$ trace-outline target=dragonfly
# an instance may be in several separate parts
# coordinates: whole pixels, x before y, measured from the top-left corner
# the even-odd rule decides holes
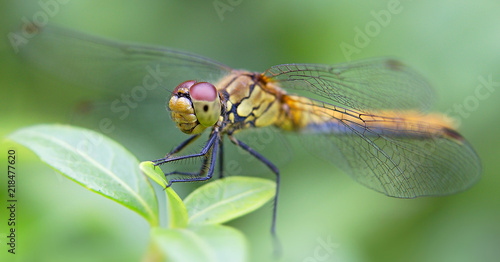
[[[276,232],[277,207],[281,175],[277,166],[257,150],[237,137],[240,131],[270,127],[280,131],[309,137],[321,155],[340,167],[356,181],[367,187],[391,197],[404,198],[448,195],[468,189],[479,179],[481,171],[480,160],[473,148],[456,129],[452,121],[443,114],[428,112],[434,97],[432,89],[424,78],[403,63],[393,58],[381,58],[330,65],[316,64],[284,64],[273,66],[261,72],[234,69],[216,61],[199,55],[163,47],[121,42],[85,34],[55,26],[40,27],[34,24],[24,26],[23,35],[30,38],[18,48],[23,57],[59,77],[87,86],[98,86],[124,93],[129,90],[139,103],[138,94],[156,89],[162,92],[149,97],[166,104],[172,119],[178,129],[188,137],[163,157],[152,161],[157,165],[164,165],[186,159],[201,159],[199,170],[192,172],[177,171],[165,172],[166,179],[176,174],[176,178],[168,180],[167,188],[174,183],[210,180],[215,173],[217,160],[221,178],[224,171],[223,141],[227,137],[230,142],[261,162],[275,175],[276,183],[271,228],[272,234]],[[181,154],[184,149],[201,137],[202,133],[208,133],[208,138],[199,152],[192,154]],[[119,106],[115,104],[115,111],[125,116]]]

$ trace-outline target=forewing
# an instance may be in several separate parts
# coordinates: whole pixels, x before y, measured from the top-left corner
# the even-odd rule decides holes
[[[178,130],[170,119],[169,113],[166,109],[172,90],[179,84],[187,80],[210,81],[215,82],[225,75],[230,73],[231,69],[215,61],[200,56],[161,47],[124,43],[84,34],[55,26],[38,27],[33,24],[27,24],[18,34],[26,37],[27,41],[18,47],[20,55],[30,63],[58,78],[73,83],[64,87],[72,89],[80,94],[80,89],[92,91],[82,95],[82,102],[72,114],[71,123],[97,130],[118,140],[137,155],[145,156],[145,159],[154,159],[164,154],[187,137]]]
[[[427,111],[432,103],[434,95],[428,83],[419,75],[408,67],[396,60],[388,58],[382,58],[371,60],[332,65],[310,64],[286,64],[274,66],[264,72],[264,76],[289,92],[298,91],[307,91],[304,95],[314,99],[325,101],[337,106],[368,112],[373,110],[394,109],[400,110],[415,109],[422,111]]]
[[[231,69],[217,62],[201,56],[162,47],[124,43],[84,34],[55,26],[38,27],[33,24],[26,25],[19,35],[28,35],[26,43],[19,46],[20,54],[32,63],[60,78],[89,88],[96,87],[111,91],[127,91],[137,86],[144,86],[151,89],[155,82],[170,90],[174,89],[177,84],[187,80],[214,81],[229,73]]]

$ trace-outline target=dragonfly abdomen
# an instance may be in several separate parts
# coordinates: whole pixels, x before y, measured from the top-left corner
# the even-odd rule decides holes
[[[278,126],[285,130],[301,132],[324,134],[352,135],[356,134],[364,136],[377,136],[381,135],[395,137],[427,138],[437,136],[445,136],[459,140],[462,138],[455,130],[451,120],[440,114],[423,114],[416,111],[381,111],[370,113],[363,113],[358,111],[347,109],[296,95],[285,95],[283,100],[286,107],[286,114],[279,122]]]
[[[460,140],[463,138],[455,131],[445,126],[435,126],[426,122],[411,122],[399,119],[397,124],[373,124],[365,122],[353,122],[335,119],[335,120],[318,123],[310,123],[299,131],[309,133],[324,134],[347,135],[352,135],[356,134],[368,137],[374,137],[382,135],[389,137],[427,138],[438,136],[445,136]]]

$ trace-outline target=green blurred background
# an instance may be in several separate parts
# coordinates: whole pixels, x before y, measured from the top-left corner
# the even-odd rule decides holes
[[[479,99],[476,92],[481,77],[500,83],[500,1],[401,1],[398,13],[363,47],[349,57],[342,52],[342,42],[353,46],[357,30],[376,20],[371,13],[387,9],[388,1],[158,1],[86,1],[68,0],[49,21],[54,24],[122,40],[162,45],[201,54],[233,67],[261,71],[272,65],[284,63],[335,63],[380,56],[395,56],[410,65],[426,77],[435,88],[439,100],[433,110],[445,112],[461,121],[460,131],[474,147],[482,159],[483,176],[479,183],[467,191],[453,196],[407,200],[390,198],[359,185],[333,166],[303,152],[294,152],[294,160],[281,167],[282,181],[278,218],[278,233],[283,243],[284,253],[283,261],[498,261],[500,254],[500,175],[500,151],[500,95],[497,84],[487,98]],[[63,177],[39,161],[37,157],[21,146],[2,140],[2,170],[5,170],[7,148],[14,147],[18,154],[17,194],[18,200],[17,255],[7,254],[5,241],[7,233],[4,203],[6,196],[6,174],[1,175],[0,257],[2,261],[122,261],[139,261],[148,245],[149,226],[141,217],[111,201],[92,193]],[[0,58],[1,118],[0,133],[2,137],[21,127],[41,123],[66,122],[79,93],[64,92],[65,84],[25,64],[13,51],[7,38],[24,20],[43,10],[38,1],[0,0]],[[269,205],[230,224],[249,237],[251,261],[266,261],[272,259],[272,243],[269,231],[271,209]],[[217,13],[214,2],[228,5],[227,11]],[[465,115],[453,111],[456,105],[465,104]],[[335,242],[333,250],[324,249],[323,242]]]

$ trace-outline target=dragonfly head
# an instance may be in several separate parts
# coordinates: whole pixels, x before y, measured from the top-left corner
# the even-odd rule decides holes
[[[197,134],[203,132],[206,128],[215,125],[219,119],[221,112],[221,104],[219,94],[215,86],[207,82],[198,82],[191,80],[179,84],[174,90],[169,102],[169,106],[173,120],[176,122],[178,128],[183,132],[187,134]]]

